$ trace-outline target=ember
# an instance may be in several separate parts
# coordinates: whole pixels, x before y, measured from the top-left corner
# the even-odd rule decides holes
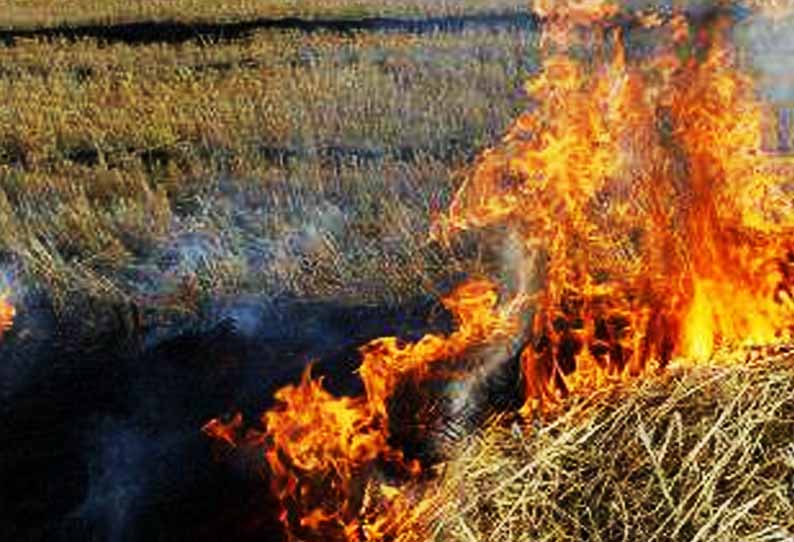
[[[482,153],[434,234],[446,240],[463,231],[501,226],[518,235],[526,250],[545,262],[535,279],[541,287],[507,296],[487,280],[473,280],[460,286],[445,302],[457,319],[459,329],[447,337],[429,335],[414,344],[400,344],[396,338],[381,338],[363,347],[360,373],[366,392],[362,397],[334,397],[308,372],[300,384],[282,389],[276,396],[281,405],[263,415],[264,433],[255,445],[264,447],[287,530],[296,538],[323,540],[421,540],[421,513],[434,505],[420,485],[423,464],[409,460],[389,438],[389,401],[406,378],[420,381],[445,363],[466,356],[474,347],[521,335],[521,314],[529,318],[528,344],[520,354],[526,400],[522,415],[552,412],[566,397],[677,363],[704,363],[719,349],[770,344],[788,339],[794,319],[793,283],[794,223],[779,211],[779,189],[785,179],[760,150],[766,106],[757,98],[753,78],[740,69],[730,42],[732,15],[717,8],[693,22],[684,12],[652,11],[622,15],[611,2],[540,2],[535,8],[544,18],[541,72],[526,85],[534,107],[516,120],[499,145]],[[647,60],[633,62],[627,57],[625,28],[630,24],[662,34],[663,39]],[[233,433],[210,423],[220,438],[229,441]],[[585,60],[573,60],[586,43]],[[461,377],[450,370],[449,380]]]

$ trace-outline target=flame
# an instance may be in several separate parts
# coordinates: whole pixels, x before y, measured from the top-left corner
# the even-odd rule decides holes
[[[545,19],[541,45],[544,61],[541,71],[525,86],[534,106],[516,119],[498,146],[482,152],[434,233],[448,238],[464,230],[502,225],[517,233],[528,252],[541,253],[543,262],[538,292],[500,302],[497,287],[484,279],[465,282],[444,301],[459,325],[450,336],[428,335],[415,343],[403,344],[395,337],[378,339],[362,347],[360,375],[366,393],[359,397],[335,397],[307,370],[301,382],[277,392],[278,406],[261,417],[265,430],[255,444],[264,448],[274,491],[282,503],[281,518],[294,540],[423,540],[420,518],[433,509],[433,496],[423,489],[421,464],[408,460],[390,438],[387,408],[401,382],[424,379],[443,361],[462,357],[471,349],[521,332],[517,308],[530,315],[529,345],[520,353],[527,398],[523,415],[557,408],[565,396],[643,374],[671,364],[706,362],[716,350],[788,340],[794,320],[794,217],[781,210],[785,174],[760,151],[766,107],[756,96],[754,81],[738,67],[729,43],[730,20],[719,14],[696,32],[684,13],[650,11],[636,15],[635,23],[662,33],[661,49],[641,63],[628,61],[616,4],[597,0],[541,1],[535,7]],[[229,425],[213,420],[204,430],[234,445],[241,421],[236,417]],[[584,43],[593,58],[575,60],[571,52]]]
[[[15,307],[8,300],[6,295],[0,293],[0,339],[2,338],[3,334],[12,328],[16,314]]]
[[[628,65],[620,27],[593,25],[589,38],[606,61],[591,69],[567,55],[583,11],[567,18],[567,4],[551,18],[552,38],[544,45],[547,55],[541,73],[526,87],[538,104],[514,123],[499,146],[485,152],[456,196],[445,225],[447,236],[459,230],[505,224],[524,232],[527,243],[541,246],[548,259],[544,288],[534,301],[539,309],[533,323],[534,344],[522,353],[529,399],[525,412],[555,402],[575,389],[599,386],[605,381],[637,375],[653,367],[664,367],[673,359],[706,361],[717,348],[777,341],[788,337],[793,319],[787,260],[794,235],[790,218],[773,217],[774,195],[785,179],[760,152],[764,106],[756,97],[753,79],[738,69],[727,40],[729,21],[721,17],[699,33],[686,54],[661,53],[641,65]],[[668,20],[642,15],[642,25],[669,26],[670,43],[681,45],[691,36],[686,19],[679,13]],[[578,2],[600,16],[597,2]]]
[[[272,490],[282,503],[281,518],[292,536],[300,539],[335,540],[378,540],[399,535],[401,540],[411,540],[401,526],[420,514],[431,503],[410,496],[404,489],[396,490],[389,480],[382,480],[373,487],[370,477],[377,466],[388,469],[404,486],[418,480],[421,473],[419,462],[406,460],[401,451],[389,444],[388,403],[400,382],[407,378],[421,379],[431,365],[459,357],[470,347],[513,334],[515,324],[509,316],[497,310],[498,295],[495,286],[487,280],[472,280],[459,287],[443,301],[457,321],[457,329],[448,336],[429,334],[414,343],[403,344],[395,337],[380,338],[361,347],[362,363],[359,371],[366,393],[359,397],[335,397],[324,388],[322,379],[312,377],[310,369],[306,371],[300,383],[280,389],[275,396],[279,406],[263,414],[264,434],[254,444],[264,447],[272,478]],[[241,421],[238,415],[229,424],[213,419],[203,428],[206,433],[235,446],[240,440],[236,437]],[[371,494],[379,495],[372,505]]]
[[[378,462],[389,465],[404,478],[415,479],[420,475],[419,463],[406,461],[400,451],[389,444],[387,405],[399,382],[405,378],[420,378],[429,365],[460,356],[466,349],[511,332],[511,322],[495,310],[498,296],[495,287],[485,280],[466,282],[443,301],[458,321],[457,330],[447,337],[429,334],[414,344],[402,344],[394,337],[377,339],[361,348],[362,362],[359,372],[366,392],[362,397],[335,397],[325,390],[320,379],[313,379],[307,370],[300,384],[282,389],[275,395],[280,407],[265,413],[263,418],[268,446],[266,457],[273,475],[273,490],[284,505],[282,517],[292,533],[307,537],[313,534],[323,540],[376,540],[397,532],[398,523],[405,520],[406,512],[415,506],[403,492],[385,491],[375,516],[360,516],[366,477]]]

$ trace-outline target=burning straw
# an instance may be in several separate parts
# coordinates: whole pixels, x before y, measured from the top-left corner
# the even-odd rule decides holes
[[[411,345],[386,337],[362,347],[363,397],[333,397],[309,372],[301,383],[277,392],[278,407],[263,415],[264,433],[245,441],[266,456],[285,526],[292,537],[303,540],[427,540],[436,528],[456,540],[579,539],[714,538],[760,525],[760,518],[791,516],[791,496],[779,480],[791,470],[778,445],[790,431],[792,389],[789,369],[768,373],[749,367],[693,373],[704,383],[684,387],[668,374],[666,387],[650,376],[671,365],[700,363],[747,346],[783,344],[789,340],[794,319],[794,216],[784,213],[780,194],[787,177],[760,151],[765,105],[758,100],[753,78],[741,70],[731,43],[732,15],[726,4],[695,12],[654,10],[622,13],[613,2],[541,2],[535,7],[544,20],[541,72],[526,85],[534,105],[516,120],[499,145],[481,154],[435,234],[447,240],[465,231],[500,228],[519,240],[518,275],[532,275],[517,289],[475,279],[460,286],[445,300],[459,326],[450,336],[429,335]],[[493,430],[458,456],[440,482],[432,482],[432,464],[405,456],[393,415],[406,381],[418,395],[413,422],[427,439],[440,439],[438,421],[471,415],[467,404],[482,392],[466,375],[487,376],[519,359],[523,418],[558,419],[527,439]],[[628,27],[655,32],[660,39],[642,61],[632,61],[626,47]],[[213,420],[205,430],[235,445],[239,417],[232,428]],[[614,384],[637,381],[635,393],[613,398]],[[473,499],[473,505],[449,504],[450,491]],[[468,384],[433,387],[425,383],[443,380]],[[586,409],[572,400],[589,396]],[[760,477],[776,480],[767,487]]]

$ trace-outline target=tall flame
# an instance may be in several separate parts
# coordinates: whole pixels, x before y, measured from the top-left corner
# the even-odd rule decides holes
[[[730,19],[718,13],[698,29],[681,13],[646,12],[628,22],[658,29],[665,40],[646,62],[629,62],[624,46],[626,18],[619,20],[615,3],[596,0],[539,1],[535,8],[544,18],[542,70],[526,85],[534,106],[515,121],[499,145],[481,154],[436,231],[449,237],[463,230],[503,225],[518,233],[527,250],[542,255],[542,287],[528,300],[515,298],[500,306],[496,286],[479,279],[462,284],[445,302],[459,324],[450,336],[429,335],[414,344],[402,344],[395,338],[378,339],[363,347],[360,374],[366,392],[360,397],[335,397],[307,372],[300,383],[277,392],[278,407],[264,414],[265,432],[256,442],[265,449],[274,491],[282,503],[282,519],[293,538],[320,540],[422,540],[416,520],[434,505],[431,497],[422,495],[421,465],[407,459],[390,437],[388,404],[405,379],[423,380],[441,362],[463,356],[471,349],[520,332],[516,306],[531,314],[530,343],[520,354],[527,399],[524,415],[557,407],[564,396],[666,366],[674,360],[703,362],[718,349],[788,339],[794,318],[791,289],[794,278],[794,218],[781,211],[780,188],[786,179],[760,151],[765,106],[757,98],[752,78],[740,70],[729,43]],[[239,417],[229,426],[214,420],[204,429],[233,444]],[[574,60],[572,51],[584,43],[590,52],[586,60]]]
[[[571,59],[568,40],[582,32],[576,27],[587,13],[604,14],[597,2],[581,2],[552,11],[550,39],[544,41],[547,54],[541,74],[527,85],[538,105],[515,122],[499,146],[484,153],[456,197],[448,217],[447,232],[501,223],[519,229],[534,246],[540,245],[548,260],[544,289],[538,295],[532,345],[522,353],[529,400],[527,409],[554,402],[576,388],[595,386],[606,380],[636,375],[651,367],[666,366],[674,357],[707,360],[716,348],[751,343],[768,343],[788,336],[793,319],[788,258],[794,235],[791,221],[774,215],[774,196],[784,179],[760,152],[764,106],[757,100],[752,79],[737,68],[728,41],[729,21],[721,16],[695,36],[693,48],[685,54],[660,53],[641,65],[628,65],[621,28],[592,25],[588,36],[597,54],[608,59],[591,67]],[[668,25],[674,46],[690,41],[688,22],[679,14],[665,23],[658,17],[643,18],[644,25]]]

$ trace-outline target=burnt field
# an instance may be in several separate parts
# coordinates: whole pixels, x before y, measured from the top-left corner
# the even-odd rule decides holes
[[[200,429],[211,417],[240,410],[253,419],[262,406],[272,405],[272,395],[278,388],[298,380],[311,360],[316,375],[325,375],[335,393],[360,393],[360,383],[354,375],[358,345],[380,336],[395,334],[409,340],[426,331],[448,329],[449,320],[429,299],[394,308],[339,306],[320,302],[252,298],[233,301],[218,309],[215,318],[137,336],[126,335],[120,330],[108,330],[82,343],[74,341],[67,326],[58,324],[50,303],[29,299],[15,326],[17,330],[0,348],[3,364],[2,427],[8,438],[0,455],[5,490],[3,530],[11,540],[160,540],[194,539],[277,540],[283,535],[265,479],[250,466],[224,460]]]

